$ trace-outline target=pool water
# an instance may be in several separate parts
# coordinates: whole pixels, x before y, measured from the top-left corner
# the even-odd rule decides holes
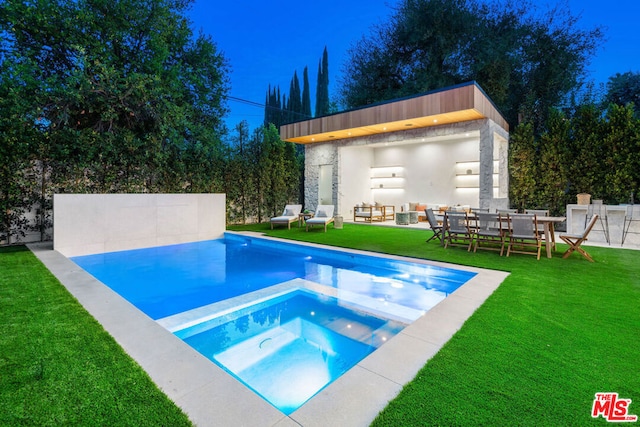
[[[227,234],[223,239],[135,250],[74,257],[73,261],[155,320],[272,286],[293,279],[300,278],[348,292],[411,308],[424,313],[476,274],[475,273],[422,264],[391,260],[375,256],[356,255],[352,253],[249,238]]]
[[[209,328],[198,324],[174,333],[202,354],[229,372],[285,414],[290,414],[327,385],[344,373],[402,329],[405,324],[376,317],[341,306],[337,299],[299,290],[224,316],[224,324],[215,318],[206,322],[215,326]]]
[[[385,342],[473,277],[476,273],[372,255],[366,255],[225,233],[224,239],[71,258],[77,264],[209,359],[223,368],[283,412],[289,414]]]

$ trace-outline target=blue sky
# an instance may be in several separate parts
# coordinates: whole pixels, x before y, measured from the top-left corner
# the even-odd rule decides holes
[[[196,0],[190,15],[196,31],[201,30],[212,37],[231,64],[231,96],[263,105],[269,84],[280,86],[281,90],[288,93],[291,78],[295,69],[301,81],[304,67],[308,65],[313,110],[318,64],[326,45],[329,53],[330,98],[337,97],[337,84],[349,47],[369,31],[372,25],[385,21],[392,12],[391,6],[399,0],[242,0],[228,1]],[[604,83],[612,75],[629,71],[640,72],[640,31],[636,30],[640,16],[640,0],[611,0],[607,2],[591,0],[567,0],[572,14],[580,16],[579,25],[589,28],[604,26],[606,42],[601,46],[589,67],[591,78],[597,83]],[[230,129],[244,119],[248,121],[252,130],[261,124],[264,116],[264,109],[236,101],[229,101],[231,112],[227,119]]]

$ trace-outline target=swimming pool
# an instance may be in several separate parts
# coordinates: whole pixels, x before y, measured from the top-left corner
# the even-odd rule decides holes
[[[226,370],[284,413],[288,415],[331,382],[344,373],[406,326],[402,323],[378,317],[346,307],[336,299],[305,290],[294,290],[285,294],[216,318],[176,331],[175,334],[206,357]]]
[[[351,343],[352,337],[314,322],[302,315],[278,317],[266,330],[246,327],[251,319],[264,319],[259,315],[284,296],[289,297],[300,291],[313,294],[313,304],[321,303],[324,308],[307,309],[308,301],[302,304],[307,312],[332,311],[331,304],[340,306],[341,313],[337,318],[343,323],[352,316],[369,317],[374,323],[355,322],[373,331],[379,321],[393,326],[387,328],[389,337],[423,314],[477,273],[386,258],[226,234],[225,239],[203,242],[71,258],[75,262],[159,323],[236,377],[285,413],[292,411],[375,349],[383,341],[345,345],[333,343]],[[307,358],[306,369],[314,364],[305,354],[318,356],[326,366],[315,386],[304,392],[293,386],[287,388],[289,399],[283,399],[279,392],[273,397],[262,386],[274,384],[282,367],[277,361]],[[268,349],[278,349],[268,356],[255,354],[238,365],[238,351],[244,353],[247,348]],[[236,340],[219,340],[219,331],[231,329],[248,331]],[[277,341],[283,345],[269,347]]]
[[[122,296],[146,314],[155,320],[265,288],[294,279],[299,278],[337,289],[342,292],[374,298],[388,304],[395,304],[424,313],[476,274],[471,272],[389,259],[381,256],[356,255],[352,253],[227,234],[224,239],[76,257],[70,258],[78,265]]]

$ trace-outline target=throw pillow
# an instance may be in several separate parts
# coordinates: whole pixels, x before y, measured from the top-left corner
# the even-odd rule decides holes
[[[294,216],[295,214],[292,209],[285,209],[283,216]]]
[[[417,205],[415,210],[419,212],[423,212],[427,207],[426,205]]]
[[[416,211],[416,206],[418,205],[417,201],[416,203],[410,202],[409,205],[409,211]]]
[[[325,211],[323,210],[318,210],[315,216],[321,218],[326,218],[327,216]]]

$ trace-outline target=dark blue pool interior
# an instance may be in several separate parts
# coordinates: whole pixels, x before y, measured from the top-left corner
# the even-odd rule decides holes
[[[296,278],[301,278],[328,286],[363,294],[420,310],[434,292],[448,295],[476,274],[470,272],[350,253],[319,248],[226,235],[224,239],[75,257],[71,259],[99,280],[111,288],[153,319],[158,319],[261,289]]]

